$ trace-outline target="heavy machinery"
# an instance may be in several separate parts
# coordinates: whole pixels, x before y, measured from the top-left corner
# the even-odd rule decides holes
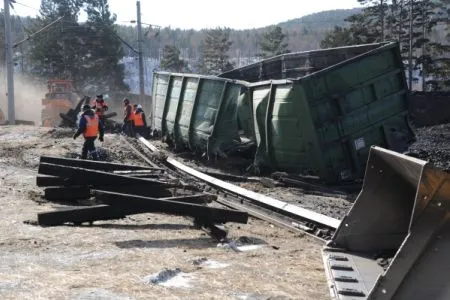
[[[91,104],[91,97],[85,96],[79,100],[74,107],[75,108],[70,108],[67,112],[63,113],[59,113],[60,120],[58,126],[63,127],[77,127],[82,111],[82,106],[86,104]],[[105,130],[116,131],[120,130],[121,127],[120,124],[111,119],[117,115],[117,112],[112,112],[105,115],[105,120],[104,127],[105,125]]]
[[[450,250],[450,175],[424,161],[378,147],[371,147],[362,190],[348,214],[344,217],[333,237],[323,251],[323,258],[332,298],[341,300],[368,299],[374,300],[389,299],[407,300],[412,299],[432,299],[437,300],[450,299],[450,287],[448,280],[450,273],[450,261],[448,257]]]
[[[59,114],[68,112],[74,105],[76,97],[73,91],[72,81],[66,80],[48,80],[48,92],[42,100],[42,105],[44,106],[42,110],[42,126],[50,127],[53,126],[58,126],[61,120]]]

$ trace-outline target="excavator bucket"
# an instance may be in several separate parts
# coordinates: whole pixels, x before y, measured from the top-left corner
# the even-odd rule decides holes
[[[397,299],[401,300],[420,299],[450,299],[450,237],[450,175],[424,161],[378,147],[371,147],[362,190],[349,213],[345,216],[334,235],[322,251],[323,258],[331,295],[333,299]]]

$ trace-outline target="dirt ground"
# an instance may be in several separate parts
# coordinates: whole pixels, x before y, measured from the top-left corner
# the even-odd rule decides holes
[[[14,127],[0,127],[0,260],[0,299],[255,299],[329,299],[320,251],[322,244],[306,236],[295,234],[258,220],[251,219],[247,225],[228,224],[229,236],[241,251],[237,252],[226,245],[219,245],[203,232],[192,227],[192,221],[186,218],[152,214],[143,214],[116,221],[95,222],[93,226],[80,226],[40,227],[26,221],[36,221],[36,213],[54,210],[58,206],[41,200],[42,190],[34,185],[40,155],[76,156],[81,148],[82,139],[72,140],[70,130],[56,130],[34,127],[18,126]],[[113,161],[142,164],[123,145],[115,136],[106,135],[102,148]],[[279,190],[266,191],[275,196],[281,194]],[[314,199],[302,199],[297,202],[313,203]]]

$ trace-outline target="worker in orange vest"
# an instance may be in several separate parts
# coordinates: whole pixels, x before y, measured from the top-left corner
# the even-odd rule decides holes
[[[99,135],[99,141],[103,142],[104,134],[103,123],[95,112],[91,109],[90,105],[83,105],[83,113],[81,116],[78,129],[72,138],[76,139],[79,135],[83,134],[85,141],[83,145],[82,150],[81,159],[87,159],[88,153],[90,154],[94,160],[98,160],[98,155],[95,146],[95,141]]]
[[[95,112],[98,116],[103,123],[105,120],[105,113],[108,109],[109,108],[106,102],[104,101],[103,96],[104,95],[97,95],[96,98],[95,102],[92,108],[93,110],[94,108]]]
[[[133,107],[130,102],[131,101],[127,98],[126,97],[123,101],[124,105],[123,124],[122,131],[126,134],[130,136],[134,136],[133,129],[134,124],[133,123],[134,116]]]
[[[145,113],[144,113],[141,105],[137,105],[137,107],[134,116],[134,126],[135,132],[145,138],[147,137],[147,126]]]

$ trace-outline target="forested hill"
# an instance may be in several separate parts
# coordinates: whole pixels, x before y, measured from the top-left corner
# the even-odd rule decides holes
[[[308,50],[320,48],[320,41],[324,38],[325,34],[335,26],[345,26],[345,19],[350,16],[359,12],[361,9],[349,9],[347,10],[334,10],[319,12],[283,22],[279,24],[287,35],[290,51],[297,51]],[[196,59],[200,57],[202,42],[205,36],[205,30],[198,31],[190,29],[176,29],[168,27],[157,30],[154,28],[144,28],[145,35],[145,54],[152,57],[160,57],[162,49],[166,45],[173,45],[179,48],[184,58]],[[248,30],[231,30],[230,38],[233,43],[231,47],[229,55],[232,57],[254,57],[259,55],[259,42],[261,34],[269,30],[271,26],[265,26],[267,27]],[[30,30],[35,22],[34,18],[26,17],[12,17],[12,34],[15,41],[25,38],[25,29]],[[132,26],[117,25],[117,31],[120,37],[137,49],[136,28]],[[4,46],[3,31],[3,13],[0,11],[0,46]],[[129,48],[124,46],[126,55],[134,56],[134,54]],[[2,62],[4,57],[4,47],[0,47],[0,62]],[[23,48],[17,49],[26,53],[29,43],[24,43]]]
[[[357,14],[361,12],[361,8],[356,8],[352,9],[347,9],[331,10],[314,13],[309,15],[279,23],[278,25],[284,29],[288,30],[311,26],[318,30],[327,30],[331,27],[338,26],[344,26],[346,22],[344,20],[348,17],[352,15]]]
[[[315,49],[320,48],[320,42],[328,31],[332,29],[335,25],[341,26],[345,25],[345,19],[351,15],[358,13],[361,9],[350,9],[346,10],[333,10],[316,13],[299,18],[286,21],[279,24],[288,36],[289,49],[292,51],[298,51]],[[148,32],[146,42],[146,51],[148,55],[155,57],[159,56],[160,50],[166,45],[174,45],[180,49],[183,56],[188,56],[191,58],[199,57],[202,42],[204,39],[205,31],[188,30],[180,29],[164,28],[160,30],[152,29]],[[259,41],[261,33],[267,31],[270,26],[248,30],[232,30],[230,36],[231,41],[233,42],[230,55],[235,56],[249,57],[258,55],[259,51]],[[135,46],[136,36],[136,29],[131,26],[119,26],[118,32],[121,37]]]

